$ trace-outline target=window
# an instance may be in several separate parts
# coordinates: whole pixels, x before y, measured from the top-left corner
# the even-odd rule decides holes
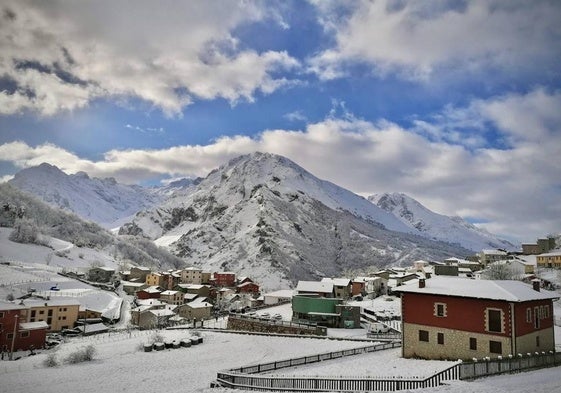
[[[490,341],[489,344],[489,349],[490,353],[498,354],[502,354],[502,343],[498,341]]]
[[[502,325],[503,327],[502,318],[502,310],[498,309],[487,309],[487,331],[492,332],[496,332],[500,333],[503,332]]]
[[[13,333],[8,333],[6,336],[6,337],[8,340],[13,339]]]
[[[531,323],[532,321],[532,311],[530,307],[529,306],[526,310],[526,321],[527,323]]]
[[[31,313],[31,317],[34,318],[35,318],[36,314],[36,310],[32,310]]]
[[[477,350],[477,339],[472,337],[469,340],[469,346],[470,350]]]
[[[550,312],[549,305],[545,305],[544,308],[544,318],[549,318],[550,316]]]
[[[535,307],[534,310],[534,327],[535,329],[539,329],[540,327],[539,308],[540,307]]]
[[[25,338],[25,337],[29,337],[29,331],[22,331],[20,335],[20,337]]]
[[[48,316],[52,316],[53,315],[53,311],[54,310],[50,309],[48,311]]]
[[[445,303],[435,303],[434,306],[434,315],[438,317],[446,317],[447,315],[447,308]]]
[[[437,343],[443,345],[444,343],[444,334],[442,333],[437,333]]]
[[[419,341],[425,342],[429,342],[429,332],[425,330],[419,330]]]
[[[4,318],[4,312],[0,312],[0,318]]]

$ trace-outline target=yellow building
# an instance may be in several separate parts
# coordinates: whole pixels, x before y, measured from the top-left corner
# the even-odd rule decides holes
[[[156,272],[152,272],[154,273],[150,273],[146,276],[146,280],[145,283],[150,286],[158,286],[163,288],[167,288],[167,285],[166,280],[163,274]]]
[[[28,314],[28,321],[31,322],[45,321],[49,326],[48,331],[50,332],[59,331],[65,329],[72,329],[78,319],[80,304],[77,300],[57,300],[25,300],[24,303],[29,309]]]
[[[541,254],[536,257],[538,267],[561,268],[561,250],[556,251],[548,253]]]

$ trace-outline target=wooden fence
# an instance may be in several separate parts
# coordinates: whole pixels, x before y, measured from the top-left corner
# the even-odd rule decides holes
[[[521,371],[548,367],[552,367],[561,365],[561,352],[552,352],[546,352],[513,356],[508,356],[501,359],[485,359],[477,361],[460,363],[459,368],[459,373],[460,379],[473,379],[493,375],[521,372]]]
[[[332,391],[340,392],[373,391],[396,391],[408,389],[418,389],[436,387],[449,380],[467,380],[487,376],[555,366],[561,365],[561,353],[550,352],[521,355],[499,359],[485,359],[480,361],[466,362],[460,362],[427,378],[415,377],[403,378],[399,377],[389,378],[349,377],[289,376],[264,376],[255,374],[284,368],[313,363],[321,361],[397,347],[401,343],[395,342],[321,354],[243,367],[217,373],[215,385],[236,389],[263,391],[323,392]]]

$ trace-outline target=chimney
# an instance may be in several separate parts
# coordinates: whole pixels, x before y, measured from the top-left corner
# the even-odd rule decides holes
[[[535,279],[533,280],[532,281],[533,289],[536,291],[540,292],[540,281],[539,279]]]
[[[425,288],[425,280],[424,278],[420,278],[418,282],[419,288]]]

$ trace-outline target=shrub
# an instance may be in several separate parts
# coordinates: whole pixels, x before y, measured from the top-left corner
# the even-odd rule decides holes
[[[73,364],[79,363],[87,361],[92,361],[96,353],[96,349],[93,345],[89,345],[86,347],[84,347],[68,355],[66,359],[65,358],[66,363]]]
[[[43,365],[46,367],[57,367],[59,364],[55,353],[50,353],[46,356],[48,357],[43,361]]]

